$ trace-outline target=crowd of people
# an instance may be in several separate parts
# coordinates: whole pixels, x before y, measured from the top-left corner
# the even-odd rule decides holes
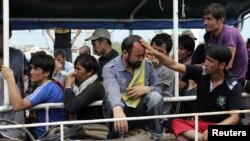
[[[25,124],[25,110],[42,103],[64,103],[64,108],[49,109],[49,122],[76,120],[112,118],[120,118],[174,114],[178,107],[174,103],[164,102],[162,97],[173,97],[174,91],[174,71],[180,72],[179,88],[181,96],[197,95],[197,100],[190,102],[181,102],[179,113],[229,111],[246,109],[247,101],[243,101],[242,92],[250,92],[250,75],[249,71],[250,39],[245,43],[238,29],[227,25],[224,7],[217,3],[211,3],[204,10],[204,26],[206,30],[204,37],[204,43],[195,47],[196,38],[190,30],[185,31],[179,36],[178,63],[169,56],[173,45],[172,37],[166,33],[156,34],[149,44],[138,35],[130,35],[122,41],[120,54],[112,48],[111,35],[105,28],[97,28],[90,37],[84,40],[91,41],[94,54],[99,56],[98,60],[91,55],[91,49],[87,46],[81,47],[78,55],[72,64],[71,46],[81,32],[79,29],[71,41],[71,29],[56,28],[55,38],[51,37],[50,30],[46,30],[55,44],[54,56],[49,55],[42,51],[33,53],[29,63],[21,51],[10,48],[10,68],[3,64],[3,48],[2,39],[3,33],[1,32],[0,64],[1,68],[0,87],[0,105],[4,106],[3,79],[7,82],[8,93],[13,110],[0,113],[1,118],[14,121],[21,124]],[[155,119],[134,121],[120,120],[107,123],[108,131],[107,139],[122,138],[129,130],[139,128],[151,132],[152,140],[159,141],[163,136],[164,132],[172,132],[178,141],[195,140],[195,124],[193,119],[187,118],[175,118],[173,119]],[[229,114],[199,117],[199,140],[208,140],[208,125],[236,125],[241,124],[242,115],[233,112]],[[25,140],[25,134],[19,129],[4,130],[0,128],[0,138]],[[46,109],[30,110],[30,115],[34,116],[36,121],[40,123],[46,122]],[[42,126],[36,128],[33,134],[38,139],[46,132],[46,128]],[[92,103],[99,100],[103,100],[102,106],[88,106]],[[24,75],[28,77],[29,86],[25,89],[23,79]],[[7,123],[0,122],[1,126]]]

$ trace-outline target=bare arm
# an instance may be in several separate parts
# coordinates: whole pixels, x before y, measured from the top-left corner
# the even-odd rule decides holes
[[[162,64],[171,69],[179,72],[185,74],[186,72],[186,66],[177,62],[174,61],[174,60],[163,54],[158,52],[158,51],[152,48],[149,44],[142,40],[141,39],[141,43],[148,51],[149,49],[149,52],[157,58]]]
[[[226,68],[228,70],[230,70],[233,66],[233,64],[235,56],[236,48],[232,46],[228,46],[232,54],[231,60],[230,61]]]
[[[52,41],[54,44],[55,42],[55,40],[51,34],[50,30],[48,29],[45,30]]]
[[[7,81],[7,83],[10,99],[11,103],[13,107],[14,111],[20,111],[25,109],[29,109],[27,108],[31,107],[31,103],[26,99],[22,99],[22,98],[18,89],[16,85],[15,79],[14,78],[13,71],[9,68],[5,67],[7,66],[2,66],[2,72],[4,77]]]
[[[78,36],[80,35],[81,31],[79,28],[76,32],[76,34],[73,38],[71,42],[73,44],[74,44]]]
[[[232,113],[231,112],[230,117],[226,118],[226,119],[219,123],[217,124],[220,125],[235,125],[239,122],[240,118],[239,113]]]
[[[127,120],[122,120],[124,121],[114,121],[114,126],[115,130],[121,133],[125,133],[128,132],[128,124]],[[113,117],[114,119],[117,118],[126,118],[126,116],[121,106],[117,106],[112,109],[113,113]]]

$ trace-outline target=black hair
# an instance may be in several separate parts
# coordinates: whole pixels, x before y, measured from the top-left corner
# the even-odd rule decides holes
[[[247,44],[250,44],[250,38],[247,39]]]
[[[125,50],[130,53],[133,46],[133,43],[136,42],[141,42],[139,41],[143,38],[138,35],[131,35],[127,37],[123,40],[121,47],[123,52],[123,50]]]
[[[98,63],[96,59],[92,56],[88,54],[82,54],[78,56],[77,56],[76,60],[74,62],[74,66],[76,66],[78,62],[87,72],[93,71],[93,74],[97,73],[98,69]]]
[[[191,52],[189,55],[189,57],[193,54],[195,45],[195,43],[194,39],[187,35],[183,35],[179,37],[179,46],[181,46]]]
[[[157,46],[163,46],[161,45],[166,44],[166,50],[168,54],[172,49],[173,42],[172,41],[171,36],[166,33],[160,33],[162,34],[158,34],[153,37],[151,41],[151,46],[152,46],[154,42]]]
[[[230,49],[228,47],[218,44],[211,44],[211,46],[207,49],[206,54],[206,56],[212,57],[211,58],[216,60],[220,62],[221,63],[225,62],[226,63],[226,67],[227,66],[231,59],[232,55]]]
[[[81,48],[85,50],[85,53],[90,54],[91,54],[91,50],[89,46],[83,45],[85,46],[80,47],[81,50]]]
[[[35,68],[40,68],[44,71],[42,72],[49,72],[49,76],[48,76],[50,80],[52,77],[52,75],[54,71],[55,67],[55,62],[52,56],[46,54],[40,53],[35,54],[37,53],[35,53],[31,58],[30,62],[33,66],[34,65]]]
[[[54,53],[54,57],[56,57],[60,55],[64,58],[66,58],[66,52],[62,49],[56,49]]]

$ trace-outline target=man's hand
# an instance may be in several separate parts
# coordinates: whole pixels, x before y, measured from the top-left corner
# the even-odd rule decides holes
[[[63,63],[60,61],[56,59],[55,60],[55,72],[57,73],[61,71],[63,67]]]
[[[114,125],[115,131],[119,132],[123,134],[127,132],[128,132],[128,124],[127,120],[122,120],[124,121],[114,121]],[[116,118],[126,118],[126,116],[124,112],[123,111],[122,107],[118,106],[117,106],[113,108],[113,116],[114,120]]]
[[[3,64],[1,69],[3,77],[8,81],[9,80],[13,80],[11,79],[15,80],[14,77],[13,70],[9,68],[4,65]]]
[[[70,73],[70,74],[66,76],[65,83],[65,90],[67,88],[71,88],[75,81],[75,76],[74,72],[72,73]]]
[[[147,86],[143,86],[137,85],[130,88],[127,88],[126,93],[126,94],[129,98],[130,99],[134,99],[140,97],[145,94],[150,92],[151,90],[151,88]]]

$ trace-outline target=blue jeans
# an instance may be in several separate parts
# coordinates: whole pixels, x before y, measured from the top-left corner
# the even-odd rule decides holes
[[[148,116],[161,115],[163,114],[163,102],[164,104],[163,97],[157,92],[150,92],[143,97],[140,103],[136,109],[126,106],[123,107],[125,115],[128,117]],[[153,137],[157,137],[162,136],[162,128],[160,123],[160,119],[151,119],[149,120],[144,120],[128,121],[128,125],[129,129],[133,129],[137,128],[144,129],[149,129]],[[113,113],[109,102],[106,96],[103,101],[103,110],[104,118],[113,118]],[[121,138],[122,134],[118,132],[115,131],[114,128],[113,122],[108,122],[107,125],[109,129],[108,138],[109,139]]]

